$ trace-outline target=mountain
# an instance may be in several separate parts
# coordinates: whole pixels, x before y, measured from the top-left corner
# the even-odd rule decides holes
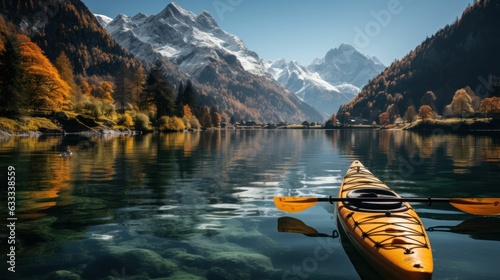
[[[269,76],[263,63],[257,54],[247,48],[242,40],[234,35],[223,31],[209,13],[204,11],[198,15],[184,9],[175,3],[170,3],[164,10],[157,14],[149,16],[141,13],[131,17],[121,14],[108,23],[105,17],[101,17],[100,22],[120,45],[138,57],[146,61],[155,62],[160,56],[167,59],[181,69],[190,77],[202,85],[202,95],[210,99],[224,112],[238,120],[243,119],[267,122],[272,121],[323,121],[323,116]]]
[[[353,99],[360,89],[358,87],[348,84],[342,84],[334,86],[322,79],[317,72],[312,72],[305,67],[294,61],[288,61],[284,59],[273,61],[266,61],[265,64],[268,73],[272,75],[275,79],[294,93],[302,100],[322,113],[326,119],[338,110],[340,105],[348,102]]]
[[[363,87],[367,82],[385,69],[385,67],[377,58],[368,56],[361,53],[350,45],[342,43],[339,47],[329,50],[323,59],[315,59],[312,64],[308,66],[308,69],[313,72],[317,72],[320,77],[332,85],[345,84],[351,84],[359,88]]]
[[[430,37],[426,38],[421,44],[400,60],[394,62],[380,74],[374,78],[365,86],[357,97],[339,110],[338,115],[344,116],[347,112],[351,116],[362,117],[370,120],[378,120],[378,115],[389,110],[396,114],[403,115],[409,106],[413,105],[418,109],[421,105],[429,102],[427,92],[432,92],[435,97],[431,100],[433,109],[439,114],[443,114],[444,108],[451,102],[456,91],[461,88],[470,87],[480,99],[500,94],[492,83],[500,76],[500,28],[500,5],[499,1],[483,0],[478,0],[464,11],[460,18],[450,25],[446,26]]]
[[[282,59],[274,61],[268,61],[265,63],[268,73],[293,92],[301,99],[319,111],[325,116],[328,117],[337,112],[340,106],[349,102],[360,92],[360,88],[384,69],[385,67],[377,58],[368,56],[360,53],[353,47],[347,44],[342,44],[337,48],[331,49],[323,59],[315,59],[312,64],[306,67],[296,62]]]
[[[15,24],[39,46],[40,46],[51,61],[55,61],[55,59],[63,50],[72,62],[76,73],[91,75],[95,74],[102,75],[108,75],[116,72],[119,67],[124,64],[135,66],[142,64],[134,56],[119,46],[115,41],[99,24],[94,16],[80,0],[56,1],[27,1],[5,0],[0,2],[0,12],[4,19]]]

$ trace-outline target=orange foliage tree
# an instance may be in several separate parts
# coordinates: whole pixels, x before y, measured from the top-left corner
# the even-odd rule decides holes
[[[379,115],[379,122],[381,125],[385,125],[389,124],[389,114],[388,112],[384,112]]]
[[[495,118],[500,118],[500,97],[488,97],[490,98],[485,98],[481,103],[479,109],[480,112],[484,113],[486,117],[491,116]]]
[[[26,84],[28,91],[28,101],[32,110],[53,110],[57,111],[67,107],[70,102],[70,87],[60,76],[58,71],[43,53],[43,51],[25,35],[18,35],[19,47],[22,58],[22,63],[26,76]]]
[[[421,119],[423,120],[427,119],[432,118],[432,108],[428,105],[424,105],[420,107],[419,110],[418,114]]]

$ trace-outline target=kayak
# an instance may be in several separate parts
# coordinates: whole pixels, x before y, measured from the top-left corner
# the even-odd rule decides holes
[[[400,198],[400,196],[372,174],[372,173],[357,160],[352,163],[341,184],[338,195],[339,198],[359,198],[351,201],[337,202],[337,214],[339,222],[354,246],[367,261],[383,276],[388,279],[431,279],[433,270],[433,260],[431,246],[422,221],[408,202],[396,201],[377,201],[372,198]],[[371,199],[362,202],[363,196]]]

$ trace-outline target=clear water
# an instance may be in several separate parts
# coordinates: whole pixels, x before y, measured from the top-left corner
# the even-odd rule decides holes
[[[500,196],[500,137],[496,135],[423,135],[401,131],[347,130],[230,130],[135,136],[78,136],[4,139],[0,144],[1,173],[6,174],[9,165],[16,168],[16,273],[8,272],[6,263],[9,250],[6,240],[9,234],[7,229],[2,231],[1,253],[4,259],[0,279],[323,279],[357,279],[374,276],[373,269],[343,240],[278,231],[278,219],[283,217],[296,218],[325,236],[337,229],[334,206],[322,202],[303,212],[291,214],[284,213],[274,208],[273,197],[277,195],[308,196],[336,195],[342,177],[353,160],[358,159],[377,176],[402,195],[448,197]],[[435,229],[428,232],[433,250],[435,270],[432,279],[498,279],[500,275],[498,256],[500,249],[500,218],[476,217],[462,213],[447,204],[414,204],[426,227]],[[71,158],[60,158],[59,153],[69,146],[74,153]],[[7,210],[3,207],[1,219],[6,222]],[[6,206],[7,194],[2,191],[1,199]]]

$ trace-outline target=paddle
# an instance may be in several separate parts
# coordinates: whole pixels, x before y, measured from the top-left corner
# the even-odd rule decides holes
[[[447,202],[456,208],[464,212],[475,215],[481,215],[485,216],[500,215],[500,198],[422,198],[414,197],[406,198],[384,197],[368,197],[346,198],[336,198],[331,196],[327,198],[309,197],[296,197],[278,196],[274,198],[274,202],[277,208],[286,212],[300,212],[311,207],[319,202],[354,202],[356,201],[363,202],[424,202],[429,204],[436,202]]]
[[[332,235],[325,234],[323,233],[319,233],[316,229],[309,226],[300,220],[295,218],[289,217],[279,217],[278,220],[278,232],[300,233],[310,237],[328,237],[337,238],[338,234],[335,230]]]

